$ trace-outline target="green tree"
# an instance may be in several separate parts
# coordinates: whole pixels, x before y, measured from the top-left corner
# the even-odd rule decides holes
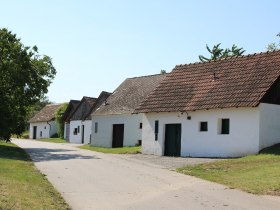
[[[271,43],[267,46],[267,50],[270,51],[276,50],[280,48],[280,39],[277,44],[276,42]],[[279,32],[276,36],[280,38],[280,34]]]
[[[55,116],[56,118],[56,122],[58,126],[58,134],[59,138],[63,138],[64,136],[64,123],[63,118],[62,118],[64,113],[68,106],[68,103],[64,103],[63,105],[59,107],[59,108],[56,112]]]
[[[167,73],[165,69],[164,71],[163,68],[160,72],[160,74],[166,74]]]
[[[234,43],[233,46],[230,48],[228,48],[224,49],[220,48],[221,43],[220,43],[216,45],[215,44],[211,50],[207,44],[206,47],[206,48],[208,52],[209,52],[211,57],[209,58],[204,57],[206,56],[200,55],[199,56],[199,60],[203,62],[214,61],[218,59],[234,56],[239,56],[241,55],[246,51],[242,49],[244,48],[238,48]]]
[[[35,46],[31,48],[23,45],[20,39],[14,34],[6,28],[0,28],[0,102],[0,138],[8,141],[12,134],[20,135],[25,129],[25,123],[29,115],[30,107],[35,105],[47,92],[48,88],[55,76],[56,70],[53,65],[50,57],[46,56],[47,55],[41,56],[38,52],[38,48]]]

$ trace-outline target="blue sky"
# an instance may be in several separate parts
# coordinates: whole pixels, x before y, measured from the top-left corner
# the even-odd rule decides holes
[[[178,64],[197,62],[199,54],[208,55],[205,48],[206,44],[212,45],[220,43],[223,48],[230,47],[234,44],[245,49],[247,54],[264,51],[269,43],[278,41],[276,35],[280,30],[279,26],[280,14],[280,1],[274,0],[237,0],[233,1],[217,0],[117,0],[47,0],[0,0],[1,9],[0,16],[0,27],[5,27],[18,35],[26,46],[37,45],[40,53],[48,55],[52,58],[58,74],[49,89],[48,97],[53,102],[64,102],[73,99],[80,99],[84,96],[97,97],[102,90],[112,92],[125,78],[159,73],[161,69],[170,71]]]

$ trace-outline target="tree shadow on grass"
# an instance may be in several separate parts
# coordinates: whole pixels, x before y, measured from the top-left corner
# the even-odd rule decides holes
[[[280,143],[278,144],[276,144],[270,147],[265,148],[260,151],[259,154],[267,154],[276,155],[280,155]]]
[[[0,144],[0,158],[6,159],[10,159],[27,161],[31,161],[31,158],[34,162],[55,161],[61,160],[80,159],[100,159],[100,158],[93,156],[88,156],[75,153],[76,150],[60,149],[37,148],[29,148],[25,149],[25,151],[21,148],[9,143],[7,144]]]
[[[28,154],[22,149],[10,143],[1,143],[0,146],[0,158],[11,159],[27,161],[31,161],[31,160]]]

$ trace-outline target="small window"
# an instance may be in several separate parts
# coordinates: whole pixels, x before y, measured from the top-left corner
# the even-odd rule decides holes
[[[77,132],[80,133],[80,126],[77,127]]]
[[[42,137],[42,131],[40,131],[40,137]]]
[[[139,124],[139,129],[142,129],[142,123]]]
[[[220,134],[229,134],[230,132],[230,121],[227,117],[227,119],[221,119],[221,129]]]
[[[46,126],[44,126],[44,129],[46,129]]]
[[[208,122],[200,122],[200,130],[201,132],[205,132],[208,131]]]
[[[99,132],[98,131],[98,124],[99,123],[95,122],[95,133]]]
[[[158,134],[159,126],[159,122],[157,119],[155,122],[155,141],[159,140],[158,139]]]

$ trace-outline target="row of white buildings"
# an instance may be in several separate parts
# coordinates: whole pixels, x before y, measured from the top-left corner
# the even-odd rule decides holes
[[[276,51],[244,56],[233,57],[216,61],[183,65],[177,65],[171,73],[131,78],[126,79],[113,93],[102,92],[98,98],[83,97],[81,101],[71,101],[64,115],[65,127],[65,138],[71,143],[81,143],[104,147],[114,147],[133,146],[142,143],[142,153],[147,154],[175,156],[212,157],[234,157],[257,153],[262,149],[280,142],[280,51]],[[51,116],[45,118],[36,116],[30,120],[30,138],[48,138],[54,131],[54,122]],[[43,109],[55,110],[58,105],[49,105]]]

